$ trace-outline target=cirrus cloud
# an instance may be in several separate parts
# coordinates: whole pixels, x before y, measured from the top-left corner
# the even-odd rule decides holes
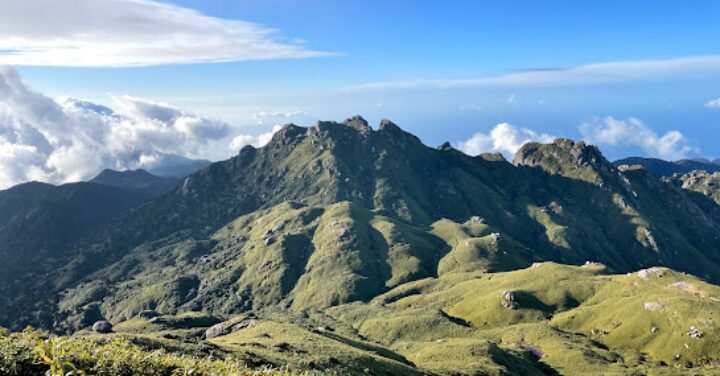
[[[211,17],[190,9],[149,0],[75,0],[71,2],[51,0],[3,0],[0,4],[0,64],[50,66],[96,67],[141,66],[180,63],[213,62],[301,58],[330,56],[335,54],[307,49],[303,43],[296,40],[289,42],[281,39],[278,31],[250,22]]]
[[[368,83],[344,88],[346,92],[396,90],[441,89],[451,89],[497,87],[553,87],[586,86],[614,83],[629,82],[641,82],[674,79],[681,77],[702,77],[707,75],[720,73],[720,55],[709,55],[707,56],[691,56],[678,58],[657,60],[629,61],[619,61],[589,64],[560,69],[533,69],[502,75],[473,78],[447,79],[430,79],[399,81],[392,81]]]

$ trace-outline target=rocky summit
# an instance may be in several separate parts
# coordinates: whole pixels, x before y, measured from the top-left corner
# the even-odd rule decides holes
[[[432,149],[388,119],[374,129],[359,115],[340,122],[322,121],[311,127],[284,125],[264,148],[244,147],[231,159],[214,163],[179,181],[147,177],[144,171],[123,175],[106,172],[94,183],[60,187],[31,185],[0,192],[0,256],[15,266],[2,275],[0,291],[0,324],[13,330],[33,327],[102,347],[103,338],[122,338],[130,348],[162,348],[174,352],[231,357],[250,363],[318,373],[394,375],[439,375],[674,374],[712,374],[720,355],[717,315],[720,306],[720,212],[716,174],[695,172],[662,180],[641,166],[610,163],[595,146],[560,138],[549,144],[527,143],[509,163],[502,155],[468,156],[447,143]],[[67,213],[73,213],[72,233],[64,226]],[[111,203],[99,208],[93,199]]]

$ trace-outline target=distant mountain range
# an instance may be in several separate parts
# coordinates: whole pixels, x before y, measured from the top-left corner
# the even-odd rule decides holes
[[[677,173],[682,174],[696,170],[702,170],[710,172],[716,172],[720,171],[720,160],[717,159],[712,161],[707,159],[684,159],[672,162],[653,158],[633,157],[629,157],[612,162],[615,166],[626,165],[640,165],[658,177],[671,176]]]
[[[212,162],[205,160],[200,160],[190,159],[182,156],[170,154],[164,156],[150,166],[148,170],[151,174],[162,177],[171,177],[181,179],[209,165]]]
[[[122,172],[106,169],[97,176],[88,182],[114,187],[134,192],[139,192],[147,195],[153,197],[163,193],[179,183],[179,179],[172,177],[161,177],[153,175],[144,170],[122,171]]]
[[[407,375],[426,374],[641,374],[704,366],[720,356],[720,333],[713,317],[720,306],[720,263],[720,212],[714,174],[691,174],[662,179],[668,168],[691,164],[636,158],[610,163],[595,146],[566,139],[523,145],[511,163],[496,155],[469,156],[448,146],[428,148],[416,137],[386,119],[374,130],[359,116],[340,122],[321,122],[310,128],[286,125],[262,148],[247,146],[229,160],[213,163],[181,180],[156,177],[146,171],[104,172],[90,182],[56,187],[32,182],[0,193],[0,258],[6,261],[0,282],[0,324],[18,330],[29,324],[61,333],[85,333],[98,319],[111,321],[117,331],[152,346],[231,354],[258,364],[282,365],[347,374]]]

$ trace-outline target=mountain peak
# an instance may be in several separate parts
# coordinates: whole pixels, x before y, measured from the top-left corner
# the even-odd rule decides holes
[[[391,121],[387,119],[382,119],[379,128],[380,131],[391,132],[403,132],[403,130],[397,125]]]
[[[271,143],[272,144],[288,145],[293,144],[298,140],[305,136],[307,132],[307,128],[296,125],[292,123],[288,123],[275,133],[272,138]]]
[[[372,130],[368,123],[363,117],[359,115],[356,115],[352,117],[347,119],[342,123],[348,126],[352,127],[362,132],[368,131]]]
[[[541,167],[549,173],[578,178],[596,183],[601,180],[601,176],[612,172],[616,169],[610,162],[606,160],[600,151],[596,146],[587,144],[583,141],[576,142],[565,138],[559,138],[548,144],[532,142],[526,144],[518,150],[513,160],[515,166]]]

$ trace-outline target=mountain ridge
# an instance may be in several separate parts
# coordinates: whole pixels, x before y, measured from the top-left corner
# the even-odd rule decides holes
[[[31,268],[26,278],[7,280],[0,302],[0,324],[18,330],[29,324],[61,333],[83,333],[97,320],[109,320],[121,332],[195,343],[206,328],[224,321],[227,329],[241,323],[246,330],[205,339],[220,347],[245,354],[233,341],[271,344],[280,348],[263,354],[273,360],[291,346],[302,348],[307,345],[282,332],[311,337],[319,334],[347,346],[365,351],[373,340],[388,359],[372,358],[373,374],[391,363],[397,372],[416,373],[415,364],[439,374],[451,374],[455,368],[473,372],[522,372],[540,374],[569,369],[574,362],[595,373],[606,367],[638,371],[651,366],[643,360],[633,365],[617,359],[646,351],[655,361],[703,364],[713,353],[714,334],[677,358],[652,346],[653,338],[661,338],[681,350],[684,324],[712,333],[705,309],[695,312],[691,304],[713,305],[717,287],[703,281],[720,281],[720,208],[711,195],[674,180],[660,179],[639,166],[613,166],[595,146],[560,138],[548,144],[528,143],[519,150],[511,163],[494,155],[469,156],[451,147],[431,148],[387,119],[375,130],[359,115],[340,122],[321,121],[311,128],[287,124],[262,148],[246,146],[230,159],[210,164],[151,200],[134,204],[105,219],[98,227],[53,249],[53,263],[23,261]],[[623,320],[595,307],[624,299],[663,331],[636,345],[626,336],[655,335],[635,320],[615,332],[614,323]],[[665,308],[681,312],[682,325],[651,317]],[[449,355],[441,339],[458,354],[483,353],[477,364]],[[554,349],[570,347],[583,350],[569,352],[570,361]],[[130,192],[94,183],[81,183],[96,189]],[[667,279],[641,285],[658,274]],[[55,190],[40,184],[30,184],[31,188]]]
[[[186,178],[174,189],[117,219],[97,236],[83,240],[68,254],[85,255],[70,260],[65,267],[55,271],[57,289],[67,289],[90,275],[119,261],[135,247],[155,241],[176,242],[183,239],[202,242],[229,222],[252,212],[270,209],[285,202],[297,202],[307,208],[324,208],[342,202],[350,203],[349,211],[341,217],[372,224],[377,216],[389,218],[393,226],[433,226],[445,219],[461,224],[477,216],[517,250],[506,261],[502,255],[480,256],[484,251],[470,258],[498,257],[487,265],[507,265],[501,268],[524,267],[535,261],[547,260],[576,264],[592,261],[602,262],[617,271],[630,271],[649,266],[669,264],[676,268],[710,279],[720,279],[720,256],[710,251],[719,241],[715,235],[720,222],[715,213],[705,213],[684,191],[663,183],[640,170],[620,171],[610,164],[595,147],[560,139],[549,145],[529,144],[520,150],[514,165],[465,155],[459,151],[434,149],[423,145],[419,139],[386,119],[375,131],[359,116],[342,122],[319,122],[316,126],[307,128],[289,124],[275,134],[269,144],[262,148],[245,147],[234,158],[213,164]],[[430,244],[443,244],[426,230],[411,235]],[[361,271],[364,267],[354,266],[344,272],[361,280],[372,279]],[[365,287],[350,288],[338,302],[362,295]],[[360,260],[375,246],[359,244]],[[445,244],[443,252],[453,252],[454,246]],[[392,237],[383,241],[388,247],[396,241]],[[386,266],[378,265],[366,270],[377,269],[376,274]],[[385,288],[371,288],[375,295]]]

